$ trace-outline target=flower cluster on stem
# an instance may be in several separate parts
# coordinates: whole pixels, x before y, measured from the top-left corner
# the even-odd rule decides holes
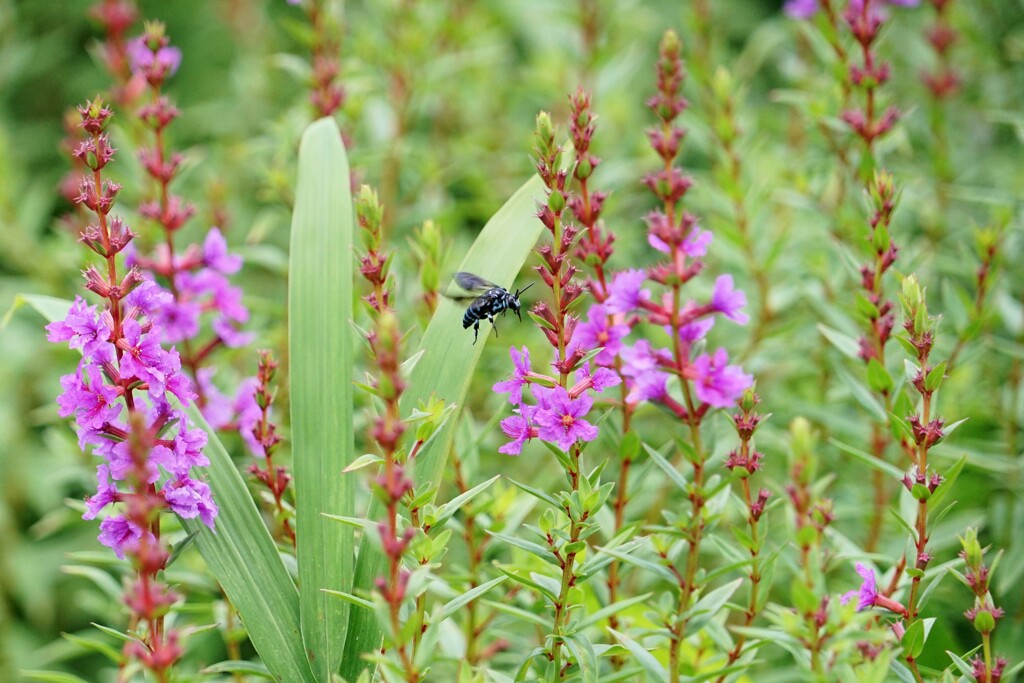
[[[347,96],[345,88],[337,81],[340,70],[340,43],[338,37],[342,34],[336,20],[332,15],[325,0],[306,0],[302,2],[290,2],[290,4],[300,5],[306,13],[311,31],[311,50],[310,101],[318,117],[330,117],[345,104]]]
[[[794,606],[801,620],[794,630],[799,641],[808,652],[810,669],[820,680],[825,680],[831,666],[825,650],[832,626],[829,622],[831,601],[828,595],[817,595],[815,590],[821,583],[830,561],[828,546],[825,542],[825,534],[834,519],[832,499],[822,497],[818,474],[819,455],[817,437],[808,421],[801,417],[793,421],[790,426],[791,439],[790,462],[786,493],[793,516],[793,541],[799,553],[797,560],[799,577],[793,584]]]
[[[130,66],[127,33],[138,17],[138,11],[133,0],[102,0],[90,8],[90,16],[100,24],[104,33],[104,39],[100,46],[100,53],[106,69],[113,76],[115,83],[112,93],[112,101],[121,107],[130,108],[140,95],[145,86],[144,80],[134,74]]]
[[[421,628],[403,629],[402,608],[406,601],[411,573],[404,565],[403,560],[418,532],[417,524],[403,525],[401,513],[407,496],[415,486],[406,466],[407,458],[399,446],[406,427],[401,418],[399,402],[406,383],[400,372],[400,333],[397,316],[390,303],[392,283],[389,270],[390,256],[384,250],[382,229],[383,209],[371,187],[362,186],[356,202],[357,219],[364,238],[365,253],[359,256],[360,272],[370,286],[370,292],[362,298],[374,322],[366,335],[375,374],[367,383],[369,390],[383,403],[383,411],[371,422],[370,437],[377,444],[384,466],[373,483],[374,493],[386,508],[385,519],[377,525],[383,552],[387,560],[387,574],[376,579],[376,587],[387,606],[388,615],[386,648],[397,654],[405,680],[415,683],[421,680],[422,672],[415,666],[415,652]],[[407,459],[413,458],[422,441],[417,441]],[[407,618],[423,620],[421,611],[412,614]]]
[[[73,152],[92,172],[82,180],[77,201],[94,215],[96,222],[83,229],[80,241],[101,258],[101,266],[90,265],[84,272],[86,288],[105,301],[99,309],[77,296],[66,317],[47,326],[49,341],[67,343],[83,355],[75,372],[61,378],[63,393],[58,397],[59,415],[74,418],[80,445],[104,460],[97,468],[97,492],[86,501],[86,520],[103,515],[99,540],[122,558],[130,557],[136,575],[124,594],[136,638],[126,643],[124,652],[150,671],[158,682],[168,681],[171,667],[183,653],[178,634],[165,626],[164,616],[180,597],[158,578],[170,559],[169,549],[161,537],[161,517],[170,512],[187,519],[198,518],[212,529],[218,511],[207,483],[193,477],[193,468],[209,464],[203,451],[207,438],[203,431],[194,428],[184,408],[197,398],[176,350],[161,346],[162,331],[149,312],[168,303],[168,296],[135,266],[119,271],[118,258],[135,236],[120,218],[111,214],[120,185],[104,178],[104,169],[116,155],[105,130],[112,113],[98,98],[79,108],[86,138]]]
[[[761,553],[766,538],[760,522],[771,494],[767,488],[761,487],[755,495],[752,489],[750,479],[762,466],[763,453],[756,450],[753,440],[756,431],[768,416],[754,410],[760,399],[751,386],[738,402],[738,411],[732,415],[732,421],[740,440],[740,446],[729,453],[725,465],[739,481],[746,509],[749,535],[740,539],[752,559],[747,572],[750,589],[746,607],[743,613],[743,627],[750,627],[764,604],[761,582],[765,563]],[[729,667],[741,656],[746,639],[741,633],[730,652],[724,668]],[[726,679],[724,674],[717,680],[721,683]]]
[[[294,548],[296,543],[296,537],[292,521],[295,511],[285,500],[285,495],[292,478],[285,466],[273,463],[273,455],[281,441],[276,424],[271,421],[271,411],[276,391],[271,388],[278,365],[269,349],[259,352],[258,370],[252,390],[255,404],[261,413],[251,431],[252,438],[258,446],[257,462],[250,464],[248,471],[267,489],[273,500],[275,518],[278,519],[280,536]]]
[[[152,276],[170,296],[168,304],[147,312],[161,328],[166,343],[181,344],[182,362],[196,382],[199,407],[213,427],[236,429],[254,454],[260,454],[260,448],[251,434],[261,412],[253,401],[253,381],[241,382],[235,398],[224,397],[213,383],[214,368],[208,366],[208,358],[219,348],[245,346],[251,339],[251,335],[240,331],[238,327],[248,321],[249,312],[242,302],[242,291],[229,283],[229,277],[239,271],[242,265],[241,258],[228,252],[226,242],[218,227],[211,228],[201,246],[194,244],[181,248],[179,232],[195,213],[195,207],[173,192],[170,186],[178,175],[184,156],[171,150],[168,139],[169,127],[181,113],[162,91],[165,82],[177,72],[181,61],[181,51],[170,44],[162,23],[148,22],[142,35],[128,42],[129,65],[134,75],[145,82],[148,98],[135,115],[152,135],[150,145],[139,150],[139,158],[143,168],[153,182],[154,195],[139,206],[139,213],[157,225],[162,234],[152,254],[131,252],[130,260]],[[206,341],[200,341],[202,319],[208,319],[212,334]]]
[[[999,683],[1008,662],[1005,658],[993,655],[992,634],[996,626],[997,620],[1004,616],[1004,609],[995,606],[989,588],[995,566],[989,567],[984,562],[984,550],[978,540],[976,528],[968,528],[963,537],[958,537],[963,548],[959,555],[965,561],[965,573],[957,576],[971,591],[975,597],[973,606],[963,614],[982,637],[982,651],[970,661],[971,672],[977,683]]]

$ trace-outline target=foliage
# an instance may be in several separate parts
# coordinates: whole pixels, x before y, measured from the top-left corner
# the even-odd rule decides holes
[[[755,3],[744,0],[535,2],[345,3],[321,0],[251,3],[0,3],[0,224],[8,236],[0,286],[10,308],[0,340],[0,680],[550,681],[933,681],[1013,681],[1024,665],[1021,451],[1024,416],[1024,313],[1020,261],[1021,8],[1013,3],[869,0]],[[72,353],[43,345],[45,322],[65,320],[76,295],[110,311],[130,309],[94,275],[85,293],[76,272],[108,262],[77,185],[104,155],[97,128],[86,147],[73,108],[99,95],[114,112],[104,130],[118,154],[98,167],[121,187],[114,212],[135,235],[130,249],[114,257],[121,276],[137,263],[166,293],[136,317],[194,383],[197,406],[158,397],[118,436],[135,452],[156,448],[190,421],[209,436],[188,482],[210,485],[218,516],[201,520],[180,504],[150,524],[167,555],[148,567],[145,547],[120,559],[97,542],[96,454],[82,450],[55,402],[87,343],[64,327]],[[522,312],[503,304],[495,331],[484,314],[477,343],[462,323],[467,294],[451,277],[465,270],[520,295]],[[156,376],[85,368],[77,390],[122,387],[116,401],[153,390]],[[163,582],[172,604],[139,617],[139,584]],[[162,460],[159,483],[138,469],[131,482],[154,495],[176,482]],[[152,661],[153,644],[175,655],[173,669]],[[119,492],[101,518],[131,506]],[[152,419],[166,399],[179,417]]]

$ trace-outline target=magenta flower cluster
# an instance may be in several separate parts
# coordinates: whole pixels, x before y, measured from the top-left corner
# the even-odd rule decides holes
[[[82,180],[76,202],[93,212],[97,222],[84,228],[80,240],[103,260],[103,269],[90,265],[84,272],[86,288],[106,301],[104,308],[91,306],[78,296],[63,319],[47,325],[49,341],[66,343],[83,354],[75,372],[61,378],[62,392],[58,399],[59,415],[74,418],[80,446],[92,449],[104,462],[97,467],[97,493],[88,499],[85,519],[93,519],[109,506],[113,508],[101,523],[100,541],[123,558],[126,552],[147,554],[160,545],[153,532],[160,512],[168,509],[185,518],[199,518],[212,529],[217,510],[208,485],[192,477],[192,468],[209,464],[203,452],[207,434],[193,427],[184,409],[196,398],[191,380],[183,373],[179,352],[161,346],[162,331],[154,319],[174,298],[142,274],[136,266],[119,276],[116,256],[127,249],[135,236],[120,218],[109,215],[121,186],[102,178],[102,170],[115,156],[105,128],[113,113],[98,100],[81,107],[82,128],[89,136],[73,152],[93,172]]]
[[[642,288],[647,276],[643,270],[628,270],[615,274],[606,292],[595,293],[604,302],[590,307],[585,320],[576,327],[571,346],[584,352],[601,349],[594,359],[598,365],[619,370],[629,388],[626,401],[634,405],[642,401],[663,401],[668,400],[667,386],[676,364],[672,348],[654,348],[649,340],[641,338],[628,345],[626,338],[643,316],[664,328],[670,339],[675,328],[684,357],[681,376],[692,382],[696,397],[709,407],[722,408],[732,406],[752,382],[752,377],[737,366],[729,365],[727,352],[721,347],[712,353],[702,352],[691,359],[690,349],[703,339],[714,324],[716,314],[743,325],[749,318],[742,310],[746,303],[744,292],[735,289],[731,274],[717,277],[710,300],[705,303],[686,301],[673,321],[671,292],[666,292],[660,302],[653,301],[649,290]],[[693,258],[702,256],[711,240],[710,233],[695,228],[692,236],[681,244],[701,245],[691,250]],[[660,250],[661,241],[652,232],[651,243]]]
[[[203,430],[193,428],[186,412],[173,401],[187,406],[195,397],[189,378],[182,373],[178,351],[161,347],[159,329],[142,315],[167,300],[168,296],[150,281],[144,281],[125,298],[125,318],[120,323],[121,335],[114,344],[114,321],[108,310],[101,312],[78,296],[66,317],[47,326],[49,342],[64,342],[83,353],[76,371],[61,378],[63,393],[57,398],[61,417],[74,416],[80,447],[92,447],[93,453],[105,461],[97,467],[97,493],[89,498],[84,519],[95,519],[105,507],[118,503],[131,503],[132,487],[118,484],[130,480],[136,465],[129,441],[130,427],[122,415],[127,387],[134,387],[145,393],[132,392],[133,409],[146,417],[146,429],[154,444],[145,465],[148,475],[144,484],[155,485],[164,477],[156,492],[169,509],[185,519],[198,517],[212,529],[217,512],[208,484],[191,477],[191,468],[209,464],[203,451],[207,438]],[[110,512],[101,523],[99,540],[121,557],[137,545],[142,536],[152,534],[118,512]]]
[[[533,372],[528,351],[524,346],[521,351],[511,347],[510,352],[515,371],[509,380],[493,385],[494,392],[509,394],[509,400],[515,407],[515,414],[501,421],[502,431],[513,440],[499,448],[499,452],[511,455],[519,455],[525,442],[534,438],[553,444],[567,453],[577,441],[592,442],[598,435],[597,427],[584,418],[593,406],[593,399],[587,391],[599,392],[621,383],[621,379],[611,370],[598,367],[592,373],[590,363],[585,363],[576,373],[577,383],[568,389],[558,385],[555,378]],[[535,403],[524,401],[524,388],[528,391]]]
[[[786,0],[783,9],[784,13],[795,19],[808,19],[814,16],[821,8],[819,0]],[[921,0],[881,0],[878,4],[884,4],[908,7],[917,6]],[[849,9],[855,12],[859,12],[863,10],[865,4],[869,4],[871,0],[850,0]]]

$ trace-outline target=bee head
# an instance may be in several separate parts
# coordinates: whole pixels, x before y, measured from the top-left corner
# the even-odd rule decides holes
[[[521,294],[535,284],[532,282],[522,289],[517,289],[514,295],[511,296],[510,306],[514,311],[519,319],[521,320],[521,303],[519,298]]]

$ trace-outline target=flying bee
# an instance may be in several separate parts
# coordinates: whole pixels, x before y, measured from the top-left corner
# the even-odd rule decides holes
[[[499,313],[503,315],[509,309],[513,310],[521,322],[521,304],[519,298],[534,282],[522,289],[517,289],[514,294],[502,287],[469,272],[457,272],[454,276],[455,283],[465,291],[480,293],[471,295],[445,295],[454,300],[470,302],[463,318],[463,328],[468,329],[472,324],[474,331],[474,346],[477,341],[480,322],[485,318],[490,321],[497,337],[497,331],[494,318]]]

